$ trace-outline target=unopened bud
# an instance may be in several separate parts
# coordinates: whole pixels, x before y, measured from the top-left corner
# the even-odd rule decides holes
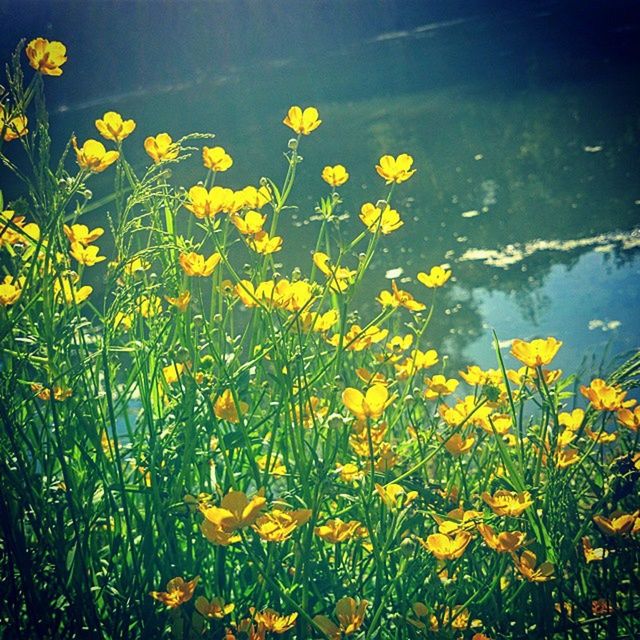
[[[288,148],[291,150],[296,150],[298,147],[298,140],[295,138],[291,138],[288,142]]]

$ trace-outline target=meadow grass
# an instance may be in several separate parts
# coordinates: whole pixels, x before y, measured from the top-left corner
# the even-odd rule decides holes
[[[383,156],[376,167],[380,178],[379,201],[358,205],[362,232],[350,238],[340,222],[352,205],[342,202],[338,189],[350,178],[342,165],[328,166],[321,176],[328,185],[316,208],[320,231],[308,262],[284,276],[274,257],[287,240],[287,213],[306,135],[322,135],[317,109],[292,107],[282,122],[294,132],[285,152],[286,176],[281,184],[264,177],[242,190],[222,187],[234,160],[205,133],[173,140],[165,132],[145,139],[149,163],[138,171],[125,157],[136,123],[110,111],[95,122],[103,142],[70,140],[60,158],[52,157],[44,92],[67,61],[64,45],[38,38],[18,48],[7,73],[8,93],[2,97],[0,158],[22,184],[24,195],[0,207],[0,446],[1,627],[5,638],[359,638],[364,639],[561,637],[565,638],[637,637],[639,504],[637,492],[640,409],[626,395],[637,383],[640,359],[637,353],[607,377],[581,386],[575,376],[548,367],[562,345],[553,338],[514,342],[507,357],[496,343],[496,368],[448,371],[442,355],[425,347],[440,288],[451,279],[448,265],[429,265],[407,292],[402,281],[377,294],[368,319],[353,308],[353,295],[366,289],[366,271],[379,244],[402,228],[402,214],[393,208],[394,195],[415,172],[410,155]],[[113,174],[112,192],[96,206],[88,187],[96,173]],[[173,166],[189,162],[204,179],[186,187],[171,183]],[[104,271],[100,290],[87,284],[87,269]],[[103,225],[92,229],[83,222],[95,210],[105,212]],[[110,256],[100,255],[100,239],[112,236]]]

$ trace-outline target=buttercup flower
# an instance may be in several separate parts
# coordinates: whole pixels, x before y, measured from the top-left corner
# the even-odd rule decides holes
[[[425,309],[426,305],[418,301],[408,292],[398,288],[394,279],[392,282],[392,291],[381,291],[376,300],[384,307],[390,306],[395,307],[401,306],[411,311],[421,311]]]
[[[210,147],[204,146],[202,152],[203,163],[205,167],[215,172],[223,172],[229,169],[233,164],[233,158],[228,154],[222,146]]]
[[[401,183],[407,180],[414,174],[416,170],[411,168],[414,159],[408,154],[400,154],[397,158],[393,158],[390,154],[381,157],[376,168],[377,173],[385,180],[387,184],[394,183]]]
[[[196,577],[186,583],[182,577],[177,577],[172,579],[167,583],[166,592],[151,591],[150,595],[155,599],[158,600],[170,608],[175,608],[188,601],[192,598],[194,592],[199,580],[199,576]]]
[[[551,336],[546,339],[538,339],[528,342],[518,339],[513,340],[512,344],[511,353],[514,357],[527,366],[533,368],[549,364],[553,359],[562,345],[562,343]]]
[[[482,492],[482,499],[489,505],[496,515],[503,516],[517,517],[523,513],[533,502],[529,492],[525,491],[521,493],[512,492],[507,490],[499,490],[492,496],[487,492]]]
[[[220,262],[222,258],[221,254],[217,252],[205,259],[204,255],[198,254],[194,252],[179,255],[179,262],[182,268],[187,275],[192,276],[206,277],[211,275]]]
[[[199,219],[210,218],[223,211],[227,210],[230,202],[233,197],[233,192],[231,189],[215,186],[208,190],[203,186],[197,185],[190,188],[188,192],[188,199],[183,206],[190,211]]]
[[[270,237],[266,231],[260,231],[247,239],[248,246],[257,253],[264,255],[272,254],[278,251],[282,248],[283,238],[279,236]]]
[[[308,509],[300,509],[292,511],[287,511],[279,509],[275,509],[257,518],[253,528],[260,537],[269,542],[282,542],[290,538],[290,537],[297,528],[305,524],[310,519],[312,512]]]
[[[313,261],[315,265],[329,280],[329,285],[334,291],[343,292],[350,286],[357,272],[344,267],[336,267],[330,264],[329,256],[325,253],[316,251],[313,255]]]
[[[424,397],[430,400],[436,399],[441,396],[449,395],[455,391],[459,383],[457,379],[446,379],[446,377],[440,374],[437,374],[430,378],[425,378],[425,383],[427,386]]]
[[[86,246],[79,242],[72,242],[70,254],[81,264],[88,266],[92,266],[106,259],[106,256],[98,256],[99,247],[90,245]]]
[[[307,135],[316,129],[322,122],[318,117],[318,110],[314,107],[307,107],[304,111],[298,106],[292,106],[289,110],[287,115],[282,122],[298,134]]]
[[[345,635],[350,635],[359,630],[363,623],[366,610],[368,606],[368,601],[364,600],[359,602],[350,597],[346,597],[338,601],[334,612],[339,624],[336,624],[326,616],[322,615],[316,615],[313,620],[331,640],[340,640]]]
[[[375,233],[378,229],[385,235],[391,233],[399,228],[404,224],[400,217],[399,213],[388,205],[383,210],[370,203],[364,203],[361,208],[360,219],[370,232]]]
[[[578,408],[570,412],[562,412],[558,414],[558,419],[559,425],[570,431],[577,431],[583,422],[585,413],[583,409]]]
[[[216,401],[214,407],[214,412],[217,418],[221,420],[225,420],[234,424],[239,422],[238,408],[234,400],[233,394],[230,389],[225,389],[221,395]],[[250,406],[245,402],[239,401],[239,408],[244,415]]]
[[[475,442],[475,438],[473,436],[465,437],[459,433],[455,433],[445,442],[444,447],[449,453],[455,457],[457,457],[469,451]]]
[[[209,602],[204,596],[199,596],[195,602],[195,608],[203,617],[211,619],[221,619],[230,614],[235,609],[235,605],[232,603],[225,604],[224,600],[219,597],[215,597]]]
[[[282,634],[294,627],[298,615],[297,611],[289,615],[282,615],[271,609],[268,608],[260,612],[252,612],[254,617],[254,621],[264,626],[265,630],[278,634]]]
[[[472,537],[467,531],[460,531],[453,537],[439,533],[429,535],[425,541],[417,537],[419,543],[439,560],[450,560],[460,558],[471,541]]]
[[[537,559],[536,554],[531,551],[527,550],[522,553],[519,559],[514,553],[513,557],[514,563],[519,572],[529,581],[534,582],[544,582],[553,579],[554,568],[551,563],[545,562],[536,567]]]
[[[1,131],[5,142],[10,142],[24,136],[28,133],[28,118],[23,114],[16,115],[10,118],[7,118],[4,107],[0,104],[0,133]]]
[[[72,144],[75,151],[78,165],[83,169],[87,169],[95,173],[102,172],[117,160],[120,155],[118,151],[107,151],[102,143],[96,140],[90,139],[86,141],[79,149],[75,135],[72,139]]]
[[[477,526],[478,530],[486,543],[490,548],[500,553],[509,553],[513,552],[522,546],[526,539],[526,532],[516,531],[511,532],[507,531],[496,534],[492,528],[488,525],[482,523]]]
[[[109,111],[104,114],[102,119],[96,119],[95,125],[100,134],[105,138],[117,142],[121,142],[133,132],[136,126],[135,121],[131,119],[123,120],[122,116],[118,113],[113,111]]]
[[[243,217],[236,215],[231,216],[231,220],[242,235],[254,235],[260,233],[266,220],[266,216],[254,210],[249,210]]]
[[[5,307],[15,304],[22,294],[22,287],[24,284],[24,278],[15,278],[8,274],[1,283],[0,281],[0,306]]]
[[[76,288],[75,284],[78,280],[77,274],[73,274],[69,276],[61,276],[54,281],[54,293],[58,301],[63,302],[69,305],[76,303],[79,304],[87,299],[94,289],[90,286],[86,285]]]
[[[329,543],[336,544],[346,541],[357,535],[362,525],[358,520],[352,520],[347,522],[343,521],[339,518],[329,520],[324,524],[316,527],[313,532],[319,537]]]
[[[636,406],[632,412],[630,409],[624,408],[617,411],[616,417],[618,422],[622,425],[635,432],[640,428],[640,406]]]
[[[627,408],[636,404],[636,400],[625,400],[627,393],[616,385],[609,385],[603,380],[598,378],[591,381],[589,387],[581,386],[580,391],[590,402],[592,407],[599,411],[616,411],[620,409]]]
[[[158,164],[163,161],[168,160],[172,160],[178,157],[180,149],[178,145],[173,143],[171,136],[166,133],[160,133],[154,137],[152,136],[147,137],[144,142],[144,147],[147,154],[151,157],[155,164]]]
[[[60,67],[67,61],[65,45],[57,41],[50,41],[44,38],[39,37],[30,41],[26,47],[25,52],[32,68],[44,75],[56,76],[60,76],[63,72]]]
[[[442,266],[433,266],[428,274],[424,272],[419,272],[416,277],[423,285],[429,288],[437,288],[443,286],[448,281],[452,274],[450,270]]]
[[[349,387],[344,390],[342,394],[342,400],[344,404],[355,417],[361,420],[368,418],[376,419],[381,416],[384,411],[395,399],[395,395],[390,397],[386,385],[374,384],[364,394],[357,389]]]
[[[201,509],[206,520],[222,528],[226,531],[231,532],[250,526],[255,523],[266,503],[266,499],[261,495],[257,493],[250,501],[245,493],[240,491],[231,490],[222,500],[220,506],[212,506]]]
[[[347,182],[349,178],[349,174],[343,165],[339,164],[334,166],[325,166],[322,172],[322,179],[330,185],[330,186],[335,187],[341,186]]]
[[[606,534],[610,536],[621,536],[629,533],[634,527],[636,521],[640,516],[640,512],[636,512],[629,514],[619,513],[608,518],[598,515],[594,516],[593,519],[597,526]]]
[[[176,297],[164,296],[168,303],[176,307],[181,313],[185,312],[190,302],[191,298],[191,294],[188,290],[181,293]]]
[[[79,243],[85,246],[89,245],[103,235],[105,229],[98,227],[90,231],[86,225],[82,224],[74,224],[70,226],[65,224],[63,228],[64,232],[70,243]]]

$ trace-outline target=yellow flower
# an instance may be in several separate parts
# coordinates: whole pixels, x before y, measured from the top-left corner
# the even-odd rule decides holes
[[[526,539],[526,533],[519,531],[507,531],[496,534],[494,530],[488,525],[481,523],[476,527],[487,545],[492,549],[500,553],[512,553],[521,547],[524,543]]]
[[[176,307],[181,313],[185,312],[190,302],[191,298],[191,294],[188,290],[181,293],[176,297],[164,296],[168,303]]]
[[[472,537],[467,531],[460,531],[453,537],[440,533],[429,535],[425,541],[419,538],[417,538],[422,547],[431,553],[439,560],[450,560],[460,558],[471,541]]]
[[[121,142],[133,132],[136,126],[135,120],[129,119],[124,121],[122,117],[118,112],[110,111],[104,114],[102,119],[96,119],[95,124],[98,131],[104,138],[117,142]]]
[[[256,612],[252,611],[254,621],[260,625],[263,625],[266,630],[278,634],[282,634],[294,627],[298,615],[297,611],[289,615],[282,615],[271,609],[267,608],[261,612]]]
[[[300,509],[291,511],[287,511],[279,509],[273,509],[272,511],[260,516],[252,527],[261,538],[269,542],[282,542],[290,538],[296,529],[306,523],[310,519],[312,512],[308,509]]]
[[[313,261],[315,265],[329,280],[329,285],[334,291],[343,292],[350,286],[357,272],[343,267],[336,267],[330,264],[329,256],[325,253],[316,251],[313,255]]]
[[[339,474],[340,478],[343,482],[352,483],[361,480],[364,476],[364,472],[358,468],[358,466],[352,463],[346,463],[345,465],[337,464],[336,470]]]
[[[307,135],[316,129],[320,125],[322,121],[318,119],[318,110],[314,107],[307,107],[304,111],[298,106],[292,106],[289,110],[287,115],[282,122],[298,134]]]
[[[323,314],[319,312],[303,312],[300,316],[301,323],[303,331],[315,331],[321,333],[325,333],[337,323],[339,319],[339,314],[337,310],[331,309]]]
[[[102,143],[96,140],[90,139],[84,142],[83,146],[79,149],[75,135],[72,139],[72,144],[76,153],[77,161],[78,165],[83,169],[87,169],[95,173],[102,172],[117,160],[120,155],[118,151],[107,151]]]
[[[527,508],[533,504],[530,493],[526,491],[519,493],[506,490],[497,490],[492,497],[488,492],[482,492],[482,499],[486,502],[496,515],[503,516],[517,517],[523,513]]]
[[[195,589],[199,580],[199,575],[186,583],[182,577],[177,577],[172,579],[167,583],[166,592],[151,591],[150,595],[155,599],[158,600],[170,608],[175,608],[188,601],[192,598]]]
[[[470,531],[476,527],[476,522],[482,519],[482,513],[475,510],[465,510],[462,506],[448,512],[446,518],[435,515],[433,516],[437,523],[439,532],[448,535],[453,535],[460,531]]]
[[[143,258],[137,256],[127,261],[124,265],[124,272],[128,275],[135,275],[140,272],[145,271],[151,268],[151,264]]]
[[[113,328],[117,330],[122,330],[127,331],[131,329],[133,325],[134,315],[132,314],[119,311],[114,315],[113,322]]]
[[[99,247],[91,245],[86,246],[79,242],[72,242],[71,247],[71,256],[77,260],[81,264],[88,266],[92,266],[102,261],[106,260],[106,256],[98,256]]]
[[[22,294],[22,289],[25,279],[23,278],[15,278],[10,275],[6,275],[4,281],[0,282],[0,306],[5,307],[15,304]]]
[[[548,337],[546,340],[542,339],[538,339],[528,342],[518,339],[513,340],[511,353],[514,357],[527,366],[532,368],[549,364],[553,359],[562,345],[562,342],[552,337]]]
[[[618,385],[607,385],[604,380],[598,378],[591,381],[589,387],[581,386],[580,391],[590,402],[592,407],[599,411],[616,411],[620,409],[627,408],[636,404],[635,400],[625,400],[627,392],[622,390]]]
[[[180,150],[178,145],[173,143],[171,136],[166,133],[159,133],[154,137],[150,136],[145,139],[144,146],[146,153],[151,157],[156,165],[166,160],[172,160],[177,158]]]
[[[268,473],[275,477],[281,477],[286,475],[287,469],[280,456],[272,455],[269,461],[267,454],[256,457],[256,464],[258,465],[259,469],[263,471],[267,469],[267,465],[269,465]]]
[[[153,295],[141,295],[136,300],[137,309],[141,316],[148,319],[154,317],[162,312],[162,302],[159,296]]]
[[[249,247],[257,253],[265,255],[271,254],[281,250],[283,241],[283,238],[279,236],[270,237],[266,231],[262,230],[247,239]]]
[[[230,389],[225,389],[221,395],[215,402],[214,411],[217,418],[221,420],[225,420],[232,423],[238,423],[239,419],[238,408],[235,403],[233,395]],[[239,407],[241,412],[245,414],[250,405],[242,401],[239,401]]]
[[[62,276],[56,279],[54,283],[54,292],[56,299],[69,305],[74,304],[80,304],[89,297],[93,290],[92,286],[86,285],[76,289],[75,285],[78,280],[77,274],[72,274],[68,276]]]
[[[22,237],[21,231],[25,228],[25,217],[15,215],[15,211],[11,210],[6,210],[1,212],[0,213],[0,247],[13,245],[21,241]]]
[[[561,412],[558,416],[559,425],[566,429],[574,432],[578,430],[582,424],[585,415],[584,410],[577,408],[570,413],[568,412]]]
[[[204,166],[209,169],[215,172],[223,172],[229,169],[233,165],[233,160],[230,155],[226,153],[225,149],[221,146],[211,147],[204,146],[202,150],[202,155]]]
[[[582,545],[584,557],[586,562],[589,563],[598,561],[602,561],[604,558],[608,556],[608,551],[603,548],[593,548],[591,545],[590,539],[586,536],[582,538]]]
[[[215,597],[209,602],[205,597],[201,596],[196,599],[195,606],[196,610],[204,617],[210,619],[221,619],[230,614],[235,609],[235,605],[232,603],[226,604],[222,598],[218,597]]]
[[[389,234],[398,229],[404,224],[400,217],[399,213],[388,205],[385,207],[384,211],[370,203],[364,203],[361,208],[360,219],[370,232],[375,233],[379,229],[384,235]]]
[[[337,602],[334,612],[339,624],[335,623],[326,616],[322,615],[318,615],[314,616],[313,620],[331,640],[340,640],[345,635],[350,635],[359,630],[363,623],[368,603],[366,600],[357,601],[353,598],[349,597],[345,597]]]
[[[218,186],[213,187],[208,191],[204,186],[196,185],[189,189],[187,202],[183,206],[190,211],[199,219],[210,218],[219,213],[227,210],[233,196],[233,190]]]
[[[230,533],[242,528],[248,527],[255,523],[266,503],[266,499],[259,493],[249,500],[245,493],[240,491],[231,490],[222,500],[219,507],[211,506],[203,508],[202,512],[206,520]]]
[[[425,392],[425,398],[431,400],[436,399],[441,396],[449,395],[455,391],[459,383],[457,379],[446,379],[445,375],[437,374],[430,378],[426,377],[425,382],[427,389]]]
[[[60,67],[67,61],[65,45],[58,41],[50,41],[44,38],[39,37],[30,41],[26,47],[25,51],[31,67],[43,75],[59,76],[63,73]]]
[[[442,287],[450,278],[452,274],[451,270],[443,266],[433,266],[428,274],[424,272],[418,272],[417,277],[418,281],[428,288],[435,288]]]
[[[610,536],[620,536],[630,533],[634,527],[636,520],[639,516],[639,511],[631,514],[618,513],[609,518],[603,516],[597,515],[592,518],[601,531]]]
[[[396,483],[390,483],[384,486],[377,483],[375,483],[375,488],[386,506],[391,510],[403,508],[409,505],[412,501],[416,499],[418,495],[417,491],[407,491],[400,485]]]
[[[357,389],[349,387],[344,390],[342,394],[342,400],[347,409],[352,412],[357,419],[364,420],[367,418],[376,419],[380,417],[385,410],[394,400],[396,396],[389,396],[389,392],[386,386],[381,384],[375,384],[367,389],[366,394],[364,394]]]
[[[80,224],[74,224],[70,226],[64,224],[64,232],[70,243],[79,243],[85,246],[89,245],[103,235],[105,229],[98,227],[90,231],[86,225]]]
[[[174,363],[162,368],[162,372],[164,379],[167,384],[172,384],[178,381],[184,370],[186,366],[182,363]]]
[[[217,545],[227,546],[241,541],[241,536],[227,529],[220,525],[205,519],[200,525],[201,531],[205,538],[210,542]]]
[[[513,557],[514,563],[519,572],[529,581],[534,582],[543,582],[553,579],[554,566],[550,563],[544,562],[536,568],[537,558],[534,552],[527,550],[522,553],[519,559],[514,553]]]
[[[616,417],[619,424],[624,426],[635,432],[640,428],[640,406],[636,406],[632,412],[630,409],[624,408],[617,411]]]
[[[362,523],[356,520],[346,522],[338,518],[329,520],[324,524],[314,528],[314,533],[319,537],[325,541],[334,544],[338,544],[350,539],[359,533]]]
[[[349,178],[349,174],[343,165],[339,164],[334,166],[325,166],[320,177],[331,186],[336,187],[340,186],[346,183]]]
[[[414,297],[409,293],[403,290],[399,290],[394,280],[392,283],[392,291],[382,291],[376,299],[383,307],[391,306],[392,307],[396,307],[400,306],[412,311],[421,311],[425,309],[426,305],[414,299]]]
[[[396,377],[401,380],[407,379],[422,369],[428,368],[438,363],[438,355],[436,350],[432,349],[422,352],[419,348],[411,351],[410,355],[401,364],[393,364],[396,371]]]
[[[242,235],[254,235],[260,233],[266,220],[266,215],[263,215],[257,211],[253,210],[248,210],[245,215],[244,218],[238,215],[231,216],[231,220]]]
[[[469,451],[472,447],[475,441],[474,436],[464,437],[460,433],[455,433],[445,442],[444,447],[449,453],[455,457],[457,457]]]
[[[373,344],[383,341],[388,335],[388,330],[379,328],[377,325],[372,325],[363,330],[358,324],[353,324],[343,337],[342,342],[342,346],[346,349],[352,351],[362,351],[368,348]],[[336,347],[340,344],[340,335],[335,335],[327,338],[327,342]]]
[[[565,448],[557,451],[555,455],[555,461],[556,467],[561,469],[566,468],[580,461],[580,454],[578,450],[574,448]]]
[[[221,254],[217,252],[205,259],[204,255],[198,254],[194,252],[179,255],[179,262],[182,268],[187,275],[192,276],[206,277],[211,275],[222,259]]]
[[[248,186],[240,191],[243,201],[243,206],[253,209],[262,209],[265,205],[271,201],[271,196],[269,190],[266,186],[262,186],[259,188],[252,186]]]
[[[0,133],[1,131],[5,142],[10,142],[24,136],[28,133],[28,118],[23,114],[19,114],[7,119],[4,107],[0,104]]]
[[[407,180],[414,174],[416,170],[411,168],[414,159],[408,154],[400,154],[397,158],[393,158],[390,154],[381,157],[376,168],[377,173],[385,180],[387,184],[394,183],[401,183]]]

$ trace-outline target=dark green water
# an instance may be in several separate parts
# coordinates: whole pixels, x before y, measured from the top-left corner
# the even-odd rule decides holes
[[[62,79],[50,79],[53,138],[97,137],[92,121],[113,108],[139,124],[124,146],[129,158],[144,167],[143,139],[164,130],[175,138],[193,131],[211,131],[234,158],[233,168],[219,178],[222,184],[235,188],[256,183],[263,174],[281,181],[285,171],[282,155],[290,135],[281,122],[290,104],[316,105],[324,124],[302,142],[303,165],[291,200],[300,206],[283,221],[284,249],[279,256],[285,273],[298,264],[306,271],[319,223],[312,220],[316,200],[328,191],[319,176],[324,164],[345,164],[352,178],[340,191],[351,219],[343,223],[345,235],[362,229],[357,214],[363,202],[379,200],[386,192],[373,167],[382,154],[411,153],[418,171],[410,181],[396,189],[395,204],[406,224],[382,242],[369,279],[371,297],[390,285],[385,272],[402,267],[401,280],[441,262],[450,264],[456,279],[441,291],[429,340],[458,363],[475,362],[492,367],[491,329],[503,340],[554,335],[565,342],[557,363],[570,370],[607,347],[611,355],[639,347],[640,215],[638,43],[640,12],[632,3],[450,3],[299,3],[288,16],[277,3],[27,3],[33,10],[22,15],[12,1],[1,6],[16,38],[42,35],[68,43],[69,57]],[[174,182],[188,187],[204,177],[198,158],[174,172]],[[419,298],[425,289],[409,282],[403,285]],[[3,38],[3,55],[14,45]],[[97,223],[106,213],[97,211],[92,220]],[[11,195],[13,185],[3,181],[3,188]],[[156,15],[148,4],[165,9]]]

